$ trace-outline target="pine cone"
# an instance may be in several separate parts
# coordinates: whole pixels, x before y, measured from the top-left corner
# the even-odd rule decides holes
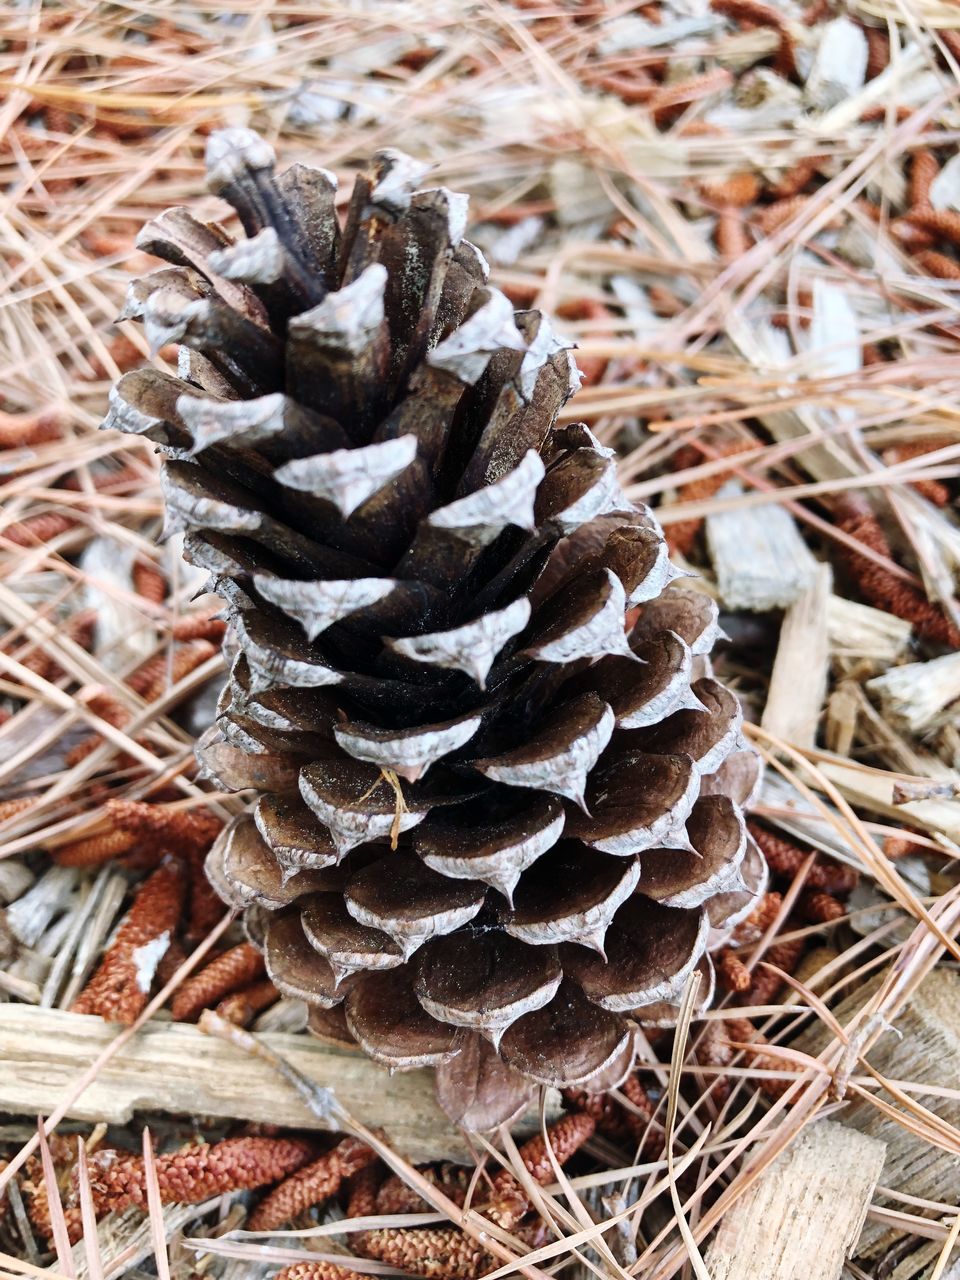
[[[264,946],[268,975],[280,990],[327,1010],[343,1002],[346,1029],[369,1054],[392,1067],[439,1066],[442,1099],[463,1123],[489,1128],[523,1107],[535,1082],[599,1087],[622,1079],[633,1057],[632,1019],[667,1023],[694,968],[711,975],[707,945],[749,912],[764,884],[763,859],[748,839],[740,809],[757,783],[758,763],[742,742],[738,701],[708,674],[717,613],[708,597],[676,583],[657,521],[622,496],[612,455],[583,424],[553,425],[578,379],[566,346],[539,312],[518,312],[489,284],[483,256],[462,237],[467,200],[444,189],[417,189],[423,167],[403,154],[385,151],[356,183],[341,230],[330,173],[297,165],[275,177],[271,148],[246,129],[213,133],[207,153],[210,188],[233,204],[247,237],[234,242],[222,228],[173,209],[146,226],[138,245],[174,263],[131,285],[125,316],[142,320],[153,347],[181,342],[180,378],[147,368],[128,373],[114,390],[108,425],[148,436],[163,451],[167,533],[185,532],[185,554],[227,603],[236,658],[215,725],[200,742],[200,761],[221,788],[258,790],[256,808],[224,831],[207,860],[211,881],[229,904],[252,907],[249,934]],[[628,637],[624,617],[639,606],[639,621]]]

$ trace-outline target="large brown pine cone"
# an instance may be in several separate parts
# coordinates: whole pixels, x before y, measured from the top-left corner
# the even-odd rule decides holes
[[[707,946],[749,910],[764,882],[763,859],[747,839],[741,810],[757,780],[757,760],[742,744],[738,700],[708,674],[717,616],[710,598],[676,582],[656,520],[623,498],[613,458],[584,425],[553,426],[578,377],[566,346],[539,312],[517,312],[489,285],[483,256],[463,238],[467,200],[444,189],[417,189],[423,167],[399,153],[383,152],[356,185],[340,228],[331,174],[297,165],[276,176],[269,145],[245,129],[214,133],[208,147],[209,186],[236,208],[246,239],[173,209],[145,227],[139,245],[174,264],[132,284],[125,315],[142,320],[153,347],[181,342],[180,379],[147,368],[126,375],[114,390],[108,425],[146,435],[161,447],[169,532],[185,531],[185,554],[228,604],[236,656],[217,722],[199,746],[203,766],[223,789],[256,788],[259,802],[225,832],[209,858],[209,876],[228,903],[244,907],[275,984],[314,1005],[318,1034],[350,1038],[390,1067],[438,1066],[441,1100],[465,1124],[483,1128],[515,1114],[537,1083],[610,1086],[631,1066],[635,1020],[667,1024],[697,967],[704,1001],[713,986]],[[624,615],[639,605],[639,620],[627,637]]]

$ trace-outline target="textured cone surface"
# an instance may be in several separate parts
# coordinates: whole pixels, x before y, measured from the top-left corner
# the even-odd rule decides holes
[[[114,388],[108,425],[151,438],[163,453],[167,533],[184,533],[185,554],[227,604],[235,659],[217,719],[198,748],[207,774],[224,789],[255,788],[259,802],[224,832],[207,861],[211,881],[228,902],[244,909],[277,987],[314,1005],[319,1034],[356,1041],[390,1067],[439,1066],[442,1100],[467,1126],[491,1126],[515,1114],[536,1082],[586,1086],[619,1077],[630,1063],[635,1021],[670,1019],[694,970],[710,976],[708,949],[764,888],[741,817],[758,772],[741,738],[738,701],[708,673],[717,613],[707,597],[677,582],[655,519],[623,498],[613,457],[582,424],[557,428],[557,413],[578,383],[569,351],[540,313],[514,311],[463,234],[466,199],[443,189],[419,189],[422,167],[400,153],[383,153],[357,182],[341,226],[334,212],[335,180],[323,170],[297,166],[277,175],[270,147],[246,129],[214,133],[208,148],[209,186],[237,211],[240,239],[173,209],[145,227],[140,245],[172,264],[131,285],[125,315],[142,320],[151,344],[181,343],[178,377],[147,369],[129,374]],[[626,612],[640,609],[633,633],[625,629]]]

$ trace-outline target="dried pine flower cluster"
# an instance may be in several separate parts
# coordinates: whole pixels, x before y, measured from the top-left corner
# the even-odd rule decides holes
[[[214,1197],[266,1189],[244,1220],[248,1230],[272,1232],[303,1222],[308,1211],[323,1207],[334,1197],[344,1198],[347,1218],[424,1212],[428,1207],[411,1186],[388,1172],[371,1148],[348,1136],[322,1144],[301,1138],[242,1135],[212,1143],[194,1142],[154,1157],[154,1174],[161,1205],[200,1205]],[[360,1264],[371,1258],[419,1275],[460,1275],[470,1280],[492,1270],[496,1260],[469,1236],[457,1229],[376,1228],[350,1234],[350,1242]],[[49,1146],[57,1181],[52,1201],[39,1156],[29,1158],[20,1185],[31,1228],[43,1243],[51,1241],[55,1221],[61,1211],[71,1242],[83,1238],[79,1144],[57,1135]],[[98,1219],[132,1208],[148,1210],[148,1174],[144,1156],[101,1143],[84,1152],[93,1215]],[[597,1121],[579,1108],[549,1127],[546,1137],[534,1136],[519,1148],[519,1162],[536,1185],[552,1183],[556,1165],[564,1166],[596,1131]],[[499,1227],[533,1244],[543,1229],[526,1221],[532,1208],[529,1194],[509,1169],[503,1169],[484,1180],[474,1194],[477,1211]],[[423,1167],[418,1174],[463,1206],[469,1182],[467,1168],[448,1165]]]
[[[175,802],[110,799],[102,802],[98,817],[103,831],[55,846],[50,853],[54,867],[82,875],[100,871],[108,862],[123,870],[117,878],[144,876],[133,884],[128,911],[106,944],[99,962],[69,1006],[74,1012],[96,1014],[112,1022],[130,1025],[140,1016],[153,990],[167,982],[197,944],[225,917],[223,904],[212,890],[204,871],[204,859],[224,823],[205,809],[183,807]],[[280,993],[265,975],[262,953],[247,942],[234,939],[178,986],[169,1008],[177,1021],[195,1021],[203,1009],[214,1009],[233,1023],[245,1025],[279,999]],[[0,808],[0,820],[29,811],[30,802],[10,801]],[[31,953],[29,944],[13,950],[29,966]],[[18,942],[16,926],[11,941]]]
[[[204,858],[223,823],[205,810],[180,808],[177,804],[107,799],[100,810],[107,830],[60,845],[51,852],[54,863],[63,868],[93,869],[113,860],[150,874],[136,887],[128,915],[104,952],[99,965],[71,1006],[76,1013],[95,1013],[109,1020],[129,1025],[140,1015],[156,982],[170,975],[185,957],[184,945],[200,941],[223,915],[222,905],[211,891],[203,870]],[[205,987],[210,999],[245,986],[246,971],[241,965],[219,991],[216,978]],[[174,1017],[191,1017],[184,1002]],[[261,976],[259,967],[248,980]]]

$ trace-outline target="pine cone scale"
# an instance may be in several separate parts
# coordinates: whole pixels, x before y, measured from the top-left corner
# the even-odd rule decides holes
[[[427,865],[449,877],[480,880],[499,892],[512,906],[514,890],[523,872],[558,842],[566,820],[565,809],[557,796],[541,794],[516,798],[516,793],[504,790],[479,801],[462,805],[451,811],[448,819],[434,809],[427,821],[416,829],[413,839],[414,850]]]

